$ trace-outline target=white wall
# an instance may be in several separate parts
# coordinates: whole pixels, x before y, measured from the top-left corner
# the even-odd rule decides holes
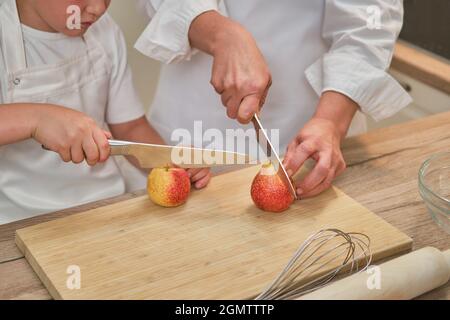
[[[135,1],[125,0],[113,0],[109,9],[109,12],[114,19],[121,27],[126,37],[128,48],[128,58],[133,72],[135,85],[146,108],[149,106],[152,100],[158,79],[159,69],[159,63],[143,55],[133,48],[135,42],[146,26],[147,22],[144,16],[138,13],[135,5]]]

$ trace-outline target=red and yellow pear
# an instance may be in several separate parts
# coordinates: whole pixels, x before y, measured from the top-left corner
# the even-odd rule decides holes
[[[294,197],[278,175],[272,163],[267,163],[262,166],[259,172],[254,179],[251,188],[251,196],[253,201],[258,208],[265,211],[278,213],[287,210],[294,201]]]
[[[185,203],[189,197],[191,185],[189,176],[185,170],[181,168],[165,167],[163,168],[154,168],[148,177],[147,191],[150,198],[155,204],[165,207],[174,207],[179,206]]]

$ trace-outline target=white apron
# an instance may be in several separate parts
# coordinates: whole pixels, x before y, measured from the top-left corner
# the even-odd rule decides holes
[[[43,150],[40,144],[33,140],[26,141],[0,147],[0,224],[97,200],[122,194],[125,190],[124,181],[114,160],[110,159],[105,163],[91,168],[85,163],[77,165],[70,163],[64,163],[56,153]],[[16,103],[20,102],[56,104],[86,113],[96,121],[99,126],[105,127],[105,112],[109,88],[110,70],[109,61],[103,49],[95,39],[87,33],[84,38],[88,48],[86,52],[81,52],[73,58],[65,60],[53,65],[45,65],[31,68],[27,67],[26,57],[22,32],[15,0],[6,0],[0,11],[0,21],[2,33],[1,58],[2,97],[3,103]],[[98,105],[97,109],[87,107]]]
[[[299,131],[312,116],[318,103],[318,97],[305,76],[305,70],[328,51],[330,46],[323,39],[319,22],[323,21],[324,1],[310,1],[286,0],[282,2],[269,0],[251,1],[229,0],[220,2],[225,5],[228,16],[241,24],[252,33],[267,62],[272,73],[273,83],[261,114],[262,121],[268,129],[279,129],[280,152],[284,153],[287,146]],[[224,132],[228,128],[242,128],[243,126],[236,121],[227,118],[225,108],[221,105],[220,97],[213,89],[210,84],[212,57],[200,51],[188,61],[162,66],[159,82],[155,97],[148,116],[152,123],[169,144],[172,131],[178,128],[187,128],[193,137],[193,122],[200,119],[203,123],[203,130],[210,128],[217,128]],[[359,111],[353,121],[349,134],[356,134],[366,131],[366,117]],[[199,145],[199,140],[195,139],[194,144]],[[251,125],[244,128],[252,128]]]

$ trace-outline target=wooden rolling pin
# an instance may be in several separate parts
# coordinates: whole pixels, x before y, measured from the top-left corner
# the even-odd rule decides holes
[[[325,287],[300,297],[299,300],[333,300],[337,299],[348,300],[362,300],[397,299],[401,300],[412,299],[441,286],[447,283],[450,279],[450,250],[443,252],[435,248],[430,247],[426,247],[389,261],[378,266],[379,268],[369,268],[369,272],[361,272],[335,282]]]

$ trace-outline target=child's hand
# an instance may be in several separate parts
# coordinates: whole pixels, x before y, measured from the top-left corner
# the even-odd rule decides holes
[[[36,111],[36,120],[32,136],[37,141],[47,148],[59,154],[64,162],[69,162],[80,163],[85,160],[91,166],[107,160],[110,154],[110,149],[108,140],[112,135],[98,127],[94,120],[82,113],[71,109],[53,105],[38,105]]]
[[[186,170],[188,174],[190,177],[191,183],[193,183],[195,188],[197,189],[201,189],[207,186],[211,178],[210,168],[197,168],[195,169],[188,169]]]

